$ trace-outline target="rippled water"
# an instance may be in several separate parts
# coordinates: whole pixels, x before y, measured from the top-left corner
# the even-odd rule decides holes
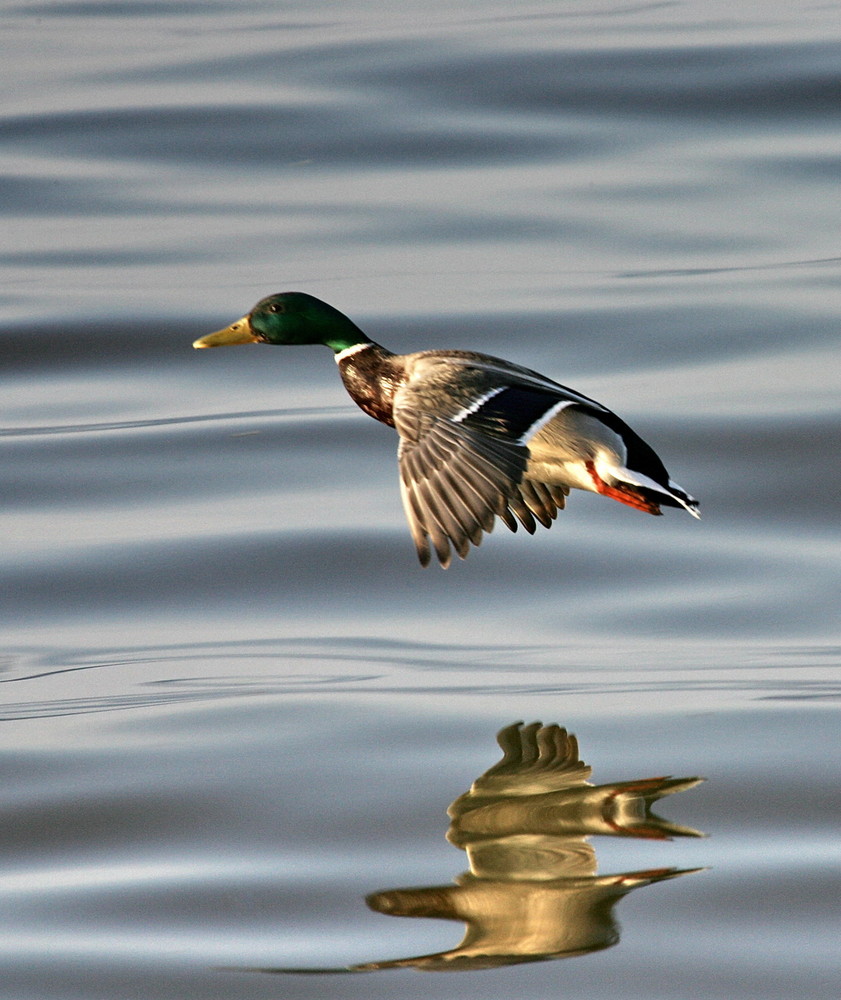
[[[499,3],[245,3],[16,3],[5,12],[2,198],[3,505],[2,820],[0,995],[11,998],[452,997],[826,998],[838,993],[839,655],[839,228],[841,19],[833,5]],[[701,523],[672,510],[658,520],[580,492],[548,533],[509,535],[502,527],[448,572],[418,567],[400,506],[393,435],[348,401],[327,351],[254,347],[195,353],[189,343],[281,288],[299,288],[331,301],[392,350],[463,346],[512,358],[605,402],[657,447],[674,477],[702,501]],[[538,753],[515,721],[557,723],[576,735],[598,791],[568,787],[563,755]],[[483,813],[460,797],[500,759],[498,730],[509,757]],[[645,797],[661,775],[708,780],[663,799],[647,819]],[[457,977],[412,973],[444,952]]]

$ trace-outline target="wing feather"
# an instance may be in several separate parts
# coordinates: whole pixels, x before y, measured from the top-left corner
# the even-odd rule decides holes
[[[556,515],[556,506],[548,492],[542,484],[529,480],[524,480],[520,485],[520,493],[525,504],[537,519],[544,527],[549,528]]]
[[[516,492],[528,458],[527,448],[513,443],[482,439],[473,432],[431,415],[404,413],[398,426],[401,436],[399,452],[401,492],[405,512],[421,564],[429,564],[430,542],[442,567],[448,566],[451,558],[450,544],[462,559],[467,555],[470,543],[478,545],[483,533],[491,530],[496,516],[514,521],[508,510],[509,500]]]
[[[445,467],[440,472],[441,484],[447,490],[454,503],[460,504],[461,515],[460,522],[473,545],[479,546],[484,531],[491,532],[495,516],[495,510],[488,506],[478,491],[472,487],[467,477],[459,478],[453,474],[452,470]]]
[[[468,544],[466,533],[449,503],[447,495],[428,479],[417,483],[417,490],[422,500],[424,508],[428,515],[426,521],[436,553],[442,565],[448,565],[450,560],[450,541],[462,559],[467,554]]]
[[[558,510],[559,509],[564,509],[566,504],[566,498],[569,494],[570,490],[568,486],[560,486],[553,484],[547,484],[547,487]]]
[[[536,525],[535,520],[529,508],[522,495],[522,487],[509,501],[509,506],[524,528],[530,534],[534,534],[536,530]]]
[[[393,420],[401,439],[398,454],[402,503],[421,564],[428,565],[432,550],[443,567],[449,566],[453,548],[461,559],[491,531],[498,516],[512,532],[521,525],[532,535],[538,521],[548,528],[564,504],[565,490],[524,478],[529,459],[528,431],[561,402],[578,402],[579,397],[527,370],[499,371],[493,359],[449,353],[444,357],[417,355],[394,399]]]

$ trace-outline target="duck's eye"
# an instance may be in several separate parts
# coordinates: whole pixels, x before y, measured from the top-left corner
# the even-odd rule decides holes
[[[269,311],[272,313],[281,313],[285,312],[285,305],[281,303],[272,303],[269,307]]]

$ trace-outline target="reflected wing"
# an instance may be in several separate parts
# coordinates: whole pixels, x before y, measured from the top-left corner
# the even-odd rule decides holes
[[[504,757],[475,781],[471,789],[472,793],[491,794],[529,795],[583,786],[593,770],[580,759],[577,738],[564,728],[554,724],[543,726],[538,722],[530,724],[516,723],[501,730],[496,736]]]

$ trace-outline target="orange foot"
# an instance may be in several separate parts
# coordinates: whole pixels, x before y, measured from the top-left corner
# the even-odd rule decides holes
[[[657,516],[662,513],[658,504],[649,500],[634,486],[627,484],[622,484],[611,486],[604,482],[598,474],[592,461],[586,462],[586,467],[594,483],[598,493],[631,507]]]

